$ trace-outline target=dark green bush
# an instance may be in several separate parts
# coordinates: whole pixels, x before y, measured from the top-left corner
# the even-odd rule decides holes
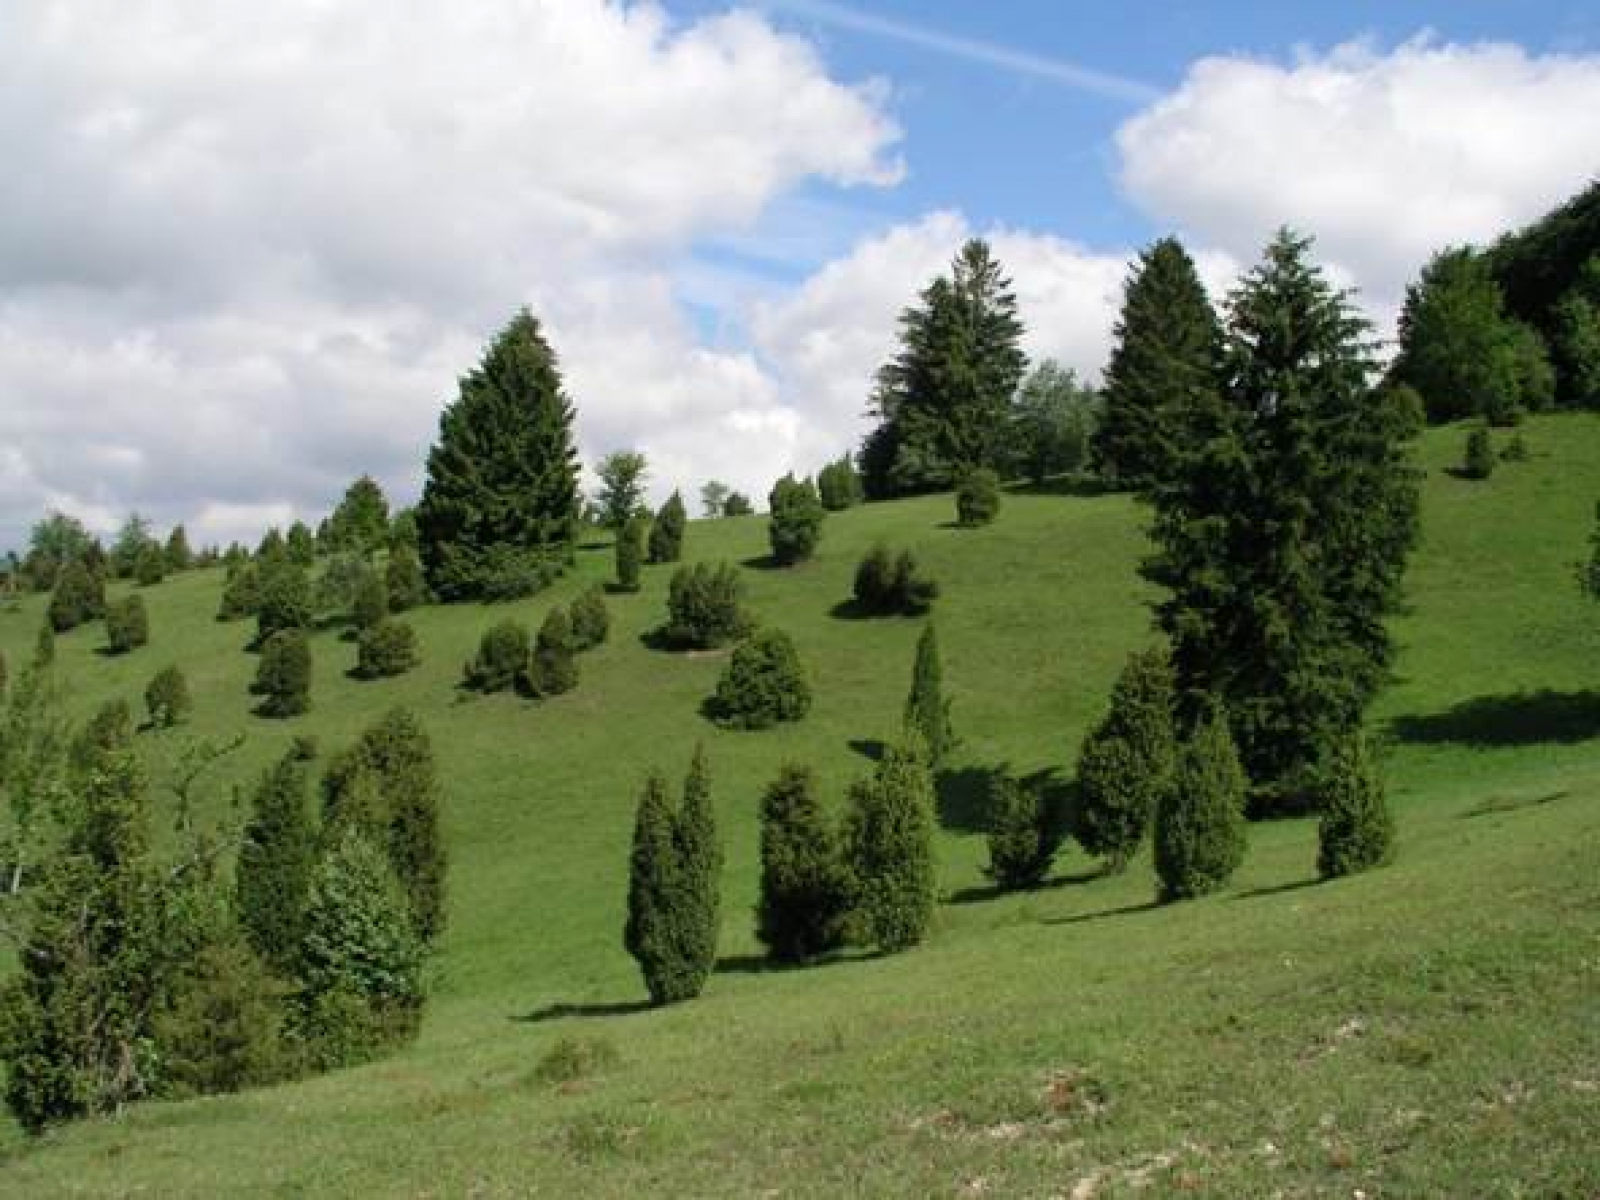
[[[578,596],[572,603],[569,610],[569,618],[574,648],[580,652],[603,644],[609,635],[610,617],[605,603],[603,589],[596,584]]]
[[[108,650],[114,654],[126,653],[147,644],[149,637],[147,612],[141,596],[134,594],[112,603],[108,606],[105,618]]]
[[[922,573],[913,555],[907,550],[895,555],[883,543],[877,543],[863,558],[858,565],[854,580],[854,598],[861,611],[877,615],[920,615],[927,612],[938,595],[937,582]]]
[[[74,560],[63,565],[57,573],[48,610],[48,620],[55,633],[62,633],[106,614],[103,580],[80,561]]]
[[[427,590],[421,562],[413,545],[407,542],[395,546],[391,551],[385,569],[385,579],[388,595],[388,605],[391,612],[401,613],[424,604],[427,599]]]
[[[579,670],[570,623],[565,611],[558,606],[551,609],[537,634],[525,675],[526,688],[535,696],[550,697],[573,690],[579,682]]]
[[[744,516],[751,515],[754,511],[752,501],[742,493],[735,491],[728,494],[723,505],[723,516],[728,517]]]
[[[966,529],[990,524],[997,516],[1000,506],[1000,494],[999,479],[995,472],[987,468],[974,468],[963,473],[957,484],[956,501],[958,525]]]
[[[642,565],[644,557],[645,523],[640,517],[633,517],[624,522],[616,534],[615,553],[616,587],[619,591],[631,593],[639,591]]]
[[[505,602],[525,598],[540,592],[550,586],[560,574],[560,566],[546,556],[535,552],[497,545],[480,554],[476,573],[480,599],[489,602]]]
[[[840,511],[861,503],[864,495],[862,481],[851,456],[847,454],[822,469],[817,478],[817,486],[820,500],[825,510]]]
[[[262,647],[256,675],[251,691],[262,698],[256,710],[260,715],[277,718],[293,717],[309,711],[312,662],[309,640],[303,629],[285,629],[271,635]]]
[[[370,627],[363,630],[358,639],[357,676],[364,679],[373,679],[397,676],[410,670],[420,662],[415,631],[409,623],[386,616]]]
[[[218,621],[231,621],[255,615],[260,605],[261,584],[259,567],[252,560],[240,559],[228,568],[217,616]]]
[[[855,886],[851,939],[891,954],[921,943],[931,923],[936,905],[936,874],[934,858],[933,780],[920,745],[888,747],[872,778],[858,781],[850,793],[851,805],[844,828],[845,854]]]
[[[718,723],[731,728],[755,730],[801,719],[811,707],[811,693],[792,641],[786,633],[772,628],[758,632],[736,647],[720,679],[711,703],[711,713]]]
[[[1108,715],[1085,739],[1080,754],[1072,822],[1074,834],[1089,854],[1105,858],[1113,872],[1122,870],[1144,840],[1165,789],[1170,786],[1176,753],[1176,736],[1173,723],[1174,686],[1166,653],[1155,650],[1130,655],[1114,687]]]
[[[284,1000],[288,990],[238,936],[203,947],[176,983],[171,1005],[155,1020],[155,1040],[168,1090],[177,1095],[226,1093],[274,1082],[290,1073],[284,1038]]]
[[[809,478],[797,480],[791,475],[786,475],[774,485],[769,497],[769,541],[774,561],[781,566],[793,565],[811,558],[820,539],[825,512],[815,486]]]
[[[1358,735],[1337,746],[1321,771],[1318,873],[1324,879],[1360,872],[1386,863],[1393,853],[1394,825],[1381,778],[1363,740]]]
[[[139,586],[152,586],[163,582],[167,569],[167,561],[165,553],[157,543],[151,541],[142,548],[135,559],[134,568],[134,578]]]
[[[502,691],[516,686],[528,664],[531,648],[528,630],[522,623],[508,618],[491,627],[482,635],[476,656],[464,668],[463,687],[487,693]]]
[[[263,646],[276,633],[287,630],[304,630],[310,627],[314,618],[312,590],[310,580],[304,569],[284,556],[263,567],[257,611],[257,646]]]
[[[351,603],[351,615],[352,623],[358,631],[367,631],[379,625],[389,614],[389,600],[387,580],[369,566],[361,574],[355,588]]]
[[[987,841],[989,860],[985,872],[1002,890],[1018,890],[1037,886],[1047,876],[1062,837],[1059,820],[1039,788],[1025,783],[1001,771],[992,777],[989,801],[989,827]]]
[[[730,564],[696,563],[676,570],[669,583],[668,622],[663,632],[666,640],[675,646],[703,649],[717,648],[741,637],[751,629],[751,621],[742,606],[743,584],[737,569]]]
[[[1466,479],[1483,480],[1489,478],[1493,472],[1496,464],[1496,458],[1489,429],[1485,427],[1480,427],[1473,430],[1468,436],[1461,473]]]
[[[648,555],[650,563],[661,564],[677,562],[681,557],[687,519],[686,508],[679,493],[675,490],[658,512],[652,525],[648,540]]]
[[[1174,782],[1161,799],[1155,827],[1155,863],[1159,881],[1159,897],[1163,902],[1205,895],[1224,886],[1243,861],[1246,845],[1244,806],[1247,782],[1224,717],[1215,711],[1202,720],[1190,739],[1181,748]]]
[[[807,767],[787,765],[766,792],[761,805],[761,864],[758,935],[771,957],[780,962],[803,962],[842,945],[854,896],[854,884],[840,849],[838,834],[816,798],[814,777]]]
[[[185,676],[176,665],[163,668],[151,679],[145,691],[145,701],[151,725],[158,728],[170,727],[179,723],[187,717],[192,710],[192,702]]]

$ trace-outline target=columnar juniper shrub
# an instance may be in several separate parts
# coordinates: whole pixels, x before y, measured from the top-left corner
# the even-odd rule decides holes
[[[685,505],[679,493],[675,490],[658,512],[651,527],[648,540],[648,561],[656,565],[680,561],[687,520]]]
[[[622,592],[637,592],[640,588],[641,571],[644,555],[645,523],[642,518],[632,517],[617,530],[615,549],[616,589]]]
[[[669,583],[668,622],[663,632],[666,641],[678,647],[702,649],[719,648],[743,636],[751,629],[751,622],[743,607],[743,582],[736,568],[726,562],[713,565],[701,562],[676,569]]]
[[[415,632],[410,623],[386,616],[360,633],[358,640],[358,653],[355,673],[358,678],[369,680],[397,676],[414,668],[420,660]]]
[[[1061,840],[1060,821],[1040,789],[1001,771],[992,777],[989,797],[988,864],[984,871],[1003,891],[1036,887],[1047,875]]]
[[[1480,426],[1469,433],[1466,445],[1461,475],[1466,478],[1476,480],[1487,479],[1493,473],[1496,463],[1491,434],[1487,426]]]
[[[385,578],[388,595],[388,606],[391,612],[400,613],[426,603],[427,589],[420,560],[414,547],[406,542],[395,547],[390,553],[385,569]]]
[[[1080,756],[1072,824],[1074,834],[1088,853],[1105,858],[1111,871],[1121,871],[1143,841],[1165,789],[1170,786],[1175,759],[1174,692],[1170,665],[1164,652],[1155,649],[1130,656],[1114,686],[1108,715],[1085,739]]]
[[[147,644],[149,639],[148,618],[142,597],[136,593],[109,604],[106,614],[107,649],[114,654],[126,653]]]
[[[531,647],[528,630],[522,623],[508,618],[492,626],[482,635],[476,656],[464,666],[463,685],[472,690],[489,693],[507,690],[516,686],[528,664]]]
[[[924,629],[918,641],[911,688],[907,698],[903,716],[905,727],[914,731],[926,750],[931,767],[937,771],[956,742],[950,718],[950,703],[942,694],[942,669],[934,625],[930,622]]]
[[[1206,715],[1180,750],[1175,778],[1158,807],[1155,831],[1155,863],[1159,881],[1159,897],[1163,902],[1205,895],[1224,886],[1243,861],[1246,845],[1245,814],[1246,778],[1222,712],[1215,709]]]
[[[253,561],[242,560],[229,567],[218,610],[217,621],[232,621],[255,615],[260,603],[261,584],[259,567]]]
[[[276,633],[287,630],[307,630],[311,625],[314,617],[312,591],[309,578],[304,569],[286,558],[280,558],[263,567],[257,612],[257,646],[263,646]]]
[[[757,935],[775,961],[793,963],[803,962],[842,946],[855,889],[840,849],[838,833],[818,802],[814,776],[806,767],[787,765],[766,792],[761,804],[761,869]]]
[[[809,559],[814,553],[820,538],[825,511],[814,484],[809,478],[797,480],[791,475],[786,475],[774,485],[769,497],[769,538],[773,559],[781,566],[790,566]]]
[[[934,850],[933,782],[922,747],[912,744],[889,747],[871,778],[857,782],[850,792],[851,805],[844,829],[845,855],[856,886],[851,939],[892,954],[922,942],[932,920],[936,902],[936,876]]]
[[[310,707],[309,689],[311,680],[312,658],[308,637],[303,629],[285,629],[271,635],[262,647],[256,675],[250,691],[262,698],[256,710],[260,715],[277,718],[291,717],[305,713]]]
[[[362,632],[372,629],[389,615],[389,595],[386,578],[368,565],[360,574],[351,601],[351,618],[356,631]]]
[[[610,616],[605,603],[603,589],[596,584],[578,596],[572,603],[569,610],[569,620],[574,648],[581,652],[603,644],[608,638],[610,627]]]
[[[579,678],[579,670],[570,623],[564,609],[557,605],[549,611],[537,635],[524,678],[525,686],[532,695],[546,697],[562,694],[576,688]]]
[[[1336,747],[1323,769],[1317,869],[1323,879],[1360,872],[1387,863],[1393,851],[1394,825],[1381,778],[1364,739],[1357,734]]]
[[[150,681],[145,690],[145,700],[151,726],[158,728],[167,728],[182,722],[192,710],[192,701],[185,676],[176,665],[170,665],[159,671]]]
[[[998,514],[1000,506],[999,478],[995,472],[989,468],[979,467],[965,471],[958,480],[956,494],[957,520],[962,528],[972,528],[986,525],[994,521]]]
[[[304,931],[305,912],[316,862],[317,838],[309,812],[305,761],[290,752],[262,774],[251,797],[250,815],[244,827],[235,875],[234,910],[251,947],[264,960],[289,976],[296,972]]]
[[[798,721],[810,710],[811,692],[792,640],[785,632],[773,628],[759,631],[736,647],[719,681],[710,706],[714,720],[730,728],[753,730],[765,729],[779,723]]]

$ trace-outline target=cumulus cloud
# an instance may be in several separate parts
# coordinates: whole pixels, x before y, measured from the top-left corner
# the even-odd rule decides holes
[[[13,542],[42,503],[60,503],[104,523],[135,503],[166,521],[199,514],[204,537],[248,533],[261,518],[319,511],[355,471],[371,470],[398,492],[413,490],[438,409],[488,336],[523,302],[545,317],[570,369],[587,446],[711,416],[738,428],[774,429],[769,388],[746,355],[705,351],[672,308],[662,274],[698,238],[751,225],[773,200],[811,178],[841,185],[888,185],[902,172],[881,87],[832,80],[810,45],[742,12],[677,26],[653,4],[492,0],[470,5],[322,3],[198,6],[174,0],[65,0],[0,8],[0,143],[8,166],[0,203],[0,494],[8,506],[0,541]]]
[[[1287,224],[1317,237],[1319,252],[1360,288],[1379,312],[1393,312],[1405,285],[1432,251],[1446,244],[1489,241],[1504,230],[1536,217],[1583,187],[1600,163],[1594,115],[1600,108],[1600,56],[1533,55],[1511,44],[1454,45],[1420,37],[1385,52],[1361,41],[1320,53],[1303,51],[1287,64],[1236,57],[1212,57],[1195,62],[1178,89],[1123,125],[1116,137],[1126,193],[1154,218],[1242,261],[1253,261],[1276,227]]]

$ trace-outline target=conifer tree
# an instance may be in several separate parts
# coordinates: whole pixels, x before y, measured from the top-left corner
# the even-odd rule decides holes
[[[1339,744],[1324,765],[1317,867],[1319,875],[1325,879],[1356,873],[1384,864],[1392,856],[1394,824],[1380,775],[1362,736],[1356,735]]]
[[[388,606],[391,612],[400,613],[420,606],[426,602],[427,591],[420,560],[414,547],[408,543],[403,543],[391,550],[385,568]]]
[[[188,541],[184,524],[176,524],[171,531],[164,550],[164,555],[167,568],[174,572],[187,570],[193,565],[194,557]]]
[[[904,710],[904,725],[914,731],[927,751],[929,764],[935,772],[939,770],[955,742],[950,716],[950,703],[942,695],[942,668],[935,630],[931,620],[925,627],[918,641],[911,686]]]
[[[381,793],[386,828],[379,844],[387,850],[396,876],[410,904],[420,938],[431,943],[444,928],[448,858],[440,825],[440,791],[432,742],[414,715],[405,708],[394,708],[363,733],[356,746],[356,763],[371,771]]]
[[[263,774],[252,795],[250,815],[243,831],[235,877],[235,912],[250,944],[262,958],[287,976],[295,975],[304,932],[305,912],[316,859],[316,837],[308,808],[305,764],[288,754]]]
[[[69,730],[61,712],[60,694],[51,664],[34,659],[6,689],[3,717],[0,721],[0,788],[9,822],[8,855],[11,869],[0,884],[11,895],[21,891],[26,873],[32,870],[34,847],[45,829],[44,820],[65,792]],[[50,632],[50,625],[45,621],[40,630]]]
[[[858,781],[851,791],[851,805],[845,829],[845,851],[855,885],[854,936],[886,953],[906,950],[922,941],[932,920],[936,898],[934,851],[933,782],[921,747],[914,745],[890,746],[870,779]]]
[[[398,676],[414,668],[420,660],[415,631],[408,622],[384,616],[377,623],[359,632],[357,647],[357,662],[354,673],[357,678],[370,680]]]
[[[624,521],[616,533],[615,552],[616,587],[620,592],[637,592],[640,587],[640,575],[644,555],[645,523],[642,518],[634,517]]]
[[[989,826],[987,835],[988,863],[985,872],[1001,890],[1018,890],[1036,887],[1047,876],[1061,840],[1059,821],[1038,788],[1018,780],[1008,773],[1000,772],[992,778],[989,799]]]
[[[1121,872],[1144,839],[1164,791],[1171,783],[1176,751],[1173,711],[1174,700],[1170,666],[1163,651],[1151,650],[1130,656],[1114,687],[1108,714],[1084,741],[1079,760],[1073,832],[1088,853],[1107,859],[1110,871]]]
[[[853,897],[853,883],[841,853],[838,834],[817,800],[814,776],[808,768],[787,764],[764,795],[761,808],[761,869],[757,935],[775,961],[801,963],[842,945]]]
[[[796,480],[791,473],[777,481],[769,496],[769,538],[773,559],[781,566],[790,566],[811,558],[820,539],[825,511],[811,478]]]
[[[73,560],[62,565],[57,573],[48,609],[48,620],[54,632],[62,633],[105,615],[104,586],[81,561]]]
[[[648,559],[653,564],[674,563],[681,559],[687,520],[687,515],[684,503],[679,492],[675,490],[658,512],[651,527],[648,542]]]
[[[574,647],[578,652],[591,649],[604,643],[609,635],[610,617],[604,599],[603,588],[598,584],[591,587],[577,597],[570,606],[569,619]]]
[[[963,471],[958,478],[956,494],[957,522],[961,528],[975,528],[990,524],[997,518],[1001,502],[999,477],[993,470],[982,466]]]
[[[566,611],[555,605],[548,613],[536,637],[534,647],[528,662],[526,681],[529,690],[534,696],[550,697],[570,691],[578,685],[579,669],[571,627]]]
[[[503,691],[518,685],[527,668],[531,651],[531,643],[527,628],[516,620],[508,618],[494,625],[482,635],[476,656],[464,668],[463,687],[487,693]]]
[[[1103,409],[1092,442],[1095,464],[1103,477],[1131,490],[1145,490],[1168,476],[1183,436],[1175,410],[1208,406],[1216,390],[1220,335],[1219,324],[1191,258],[1178,240],[1168,236],[1144,250],[1124,285],[1123,306],[1113,332],[1114,342],[1102,389]]]
[[[554,354],[529,311],[522,310],[494,340],[479,366],[461,379],[459,398],[442,413],[439,437],[428,457],[427,479],[417,513],[421,557],[431,590],[448,601],[478,596],[494,574],[511,561],[529,560],[565,564],[573,551],[581,502],[572,436],[573,408],[564,394]]]
[[[698,562],[676,569],[669,582],[668,620],[662,634],[669,644],[685,648],[714,649],[745,636],[753,623],[743,607],[743,581],[737,569],[727,562],[715,564]]]
[[[1214,711],[1202,718],[1191,737],[1182,746],[1172,787],[1162,797],[1155,825],[1155,865],[1159,880],[1159,898],[1164,902],[1204,895],[1224,887],[1243,860],[1246,844],[1244,807],[1246,779],[1226,723],[1220,712]]]
[[[682,953],[686,978],[694,983],[692,994],[698,995],[715,967],[721,923],[720,884],[723,861],[704,745],[697,745],[684,785],[683,800],[678,810],[674,832],[683,888]]]
[[[146,645],[149,639],[148,617],[142,597],[137,594],[131,594],[110,604],[107,609],[106,618],[107,648],[111,654],[123,654]]]
[[[683,952],[686,942],[681,925],[685,921],[683,869],[674,836],[675,817],[665,781],[658,772],[650,774],[636,810],[624,939],[625,947],[638,964],[653,1004],[662,1005],[687,999],[694,994]]]
[[[389,612],[389,602],[387,580],[370,567],[363,571],[357,583],[352,599],[351,614],[353,625],[358,632],[369,630],[385,619]]]
[[[297,520],[290,525],[285,537],[284,546],[284,556],[291,562],[304,569],[309,569],[314,565],[317,552],[315,538],[311,530],[304,521]]]
[[[328,549],[349,551],[362,555],[371,555],[387,543],[390,530],[389,504],[381,486],[369,475],[363,474],[348,486],[339,504],[329,518]]]
[[[307,630],[311,626],[314,614],[313,598],[309,577],[301,566],[285,557],[273,560],[262,569],[259,599],[256,611],[257,623],[256,645],[262,646],[276,633],[289,630]]]
[[[259,567],[252,561],[240,561],[228,569],[217,615],[218,621],[229,621],[255,615],[260,605],[261,584]]]
[[[168,570],[165,553],[159,544],[152,539],[140,551],[135,562],[133,576],[138,585],[142,587],[153,586],[162,582]]]
[[[823,507],[829,511],[840,511],[862,503],[863,493],[861,478],[850,455],[846,455],[822,468],[817,477],[817,488]]]
[[[261,715],[278,718],[297,716],[309,711],[312,658],[308,639],[303,629],[284,629],[270,636],[262,647],[256,675],[251,690],[262,699],[256,711]]]
[[[1495,468],[1497,460],[1488,426],[1479,426],[1469,433],[1466,443],[1461,474],[1466,478],[1474,480],[1484,480],[1491,476]]]
[[[150,680],[145,692],[145,699],[151,725],[156,728],[167,728],[182,722],[192,711],[193,705],[186,678],[175,664],[162,669]]]
[[[768,629],[758,631],[736,647],[718,683],[710,708],[719,723],[731,728],[750,730],[766,729],[776,724],[801,720],[811,707],[811,690],[792,640],[783,630]]]

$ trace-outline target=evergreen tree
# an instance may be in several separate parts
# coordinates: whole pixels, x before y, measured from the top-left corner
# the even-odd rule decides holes
[[[726,515],[725,506],[730,490],[727,485],[712,479],[702,486],[700,493],[703,517],[713,519]]]
[[[260,589],[256,611],[257,623],[256,645],[262,646],[277,632],[292,630],[306,631],[311,626],[314,616],[311,583],[304,569],[287,557],[272,560],[262,567]]]
[[[262,699],[256,710],[260,715],[277,718],[297,716],[309,711],[312,662],[309,640],[303,629],[284,629],[270,636],[262,647],[256,675],[251,690]]]
[[[243,831],[235,877],[235,913],[253,950],[285,975],[295,975],[305,930],[305,916],[316,859],[316,837],[308,806],[305,764],[288,754],[262,775],[251,797],[250,815]]]
[[[408,622],[384,616],[375,624],[361,631],[358,638],[355,677],[363,679],[389,678],[403,674],[417,666],[420,660],[415,631]]]
[[[1317,764],[1327,745],[1355,726],[1384,676],[1393,651],[1384,620],[1398,603],[1401,575],[1416,530],[1417,484],[1406,445],[1413,432],[1398,391],[1371,388],[1366,323],[1307,259],[1307,242],[1286,232],[1279,235],[1230,299],[1222,388],[1174,411],[1177,453],[1167,479],[1154,488],[1154,554],[1144,573],[1166,591],[1156,613],[1171,642],[1181,710],[1191,722],[1209,694],[1223,702],[1262,814],[1304,810]]]
[[[54,587],[59,570],[67,563],[73,561],[88,561],[88,554],[97,544],[79,520],[58,510],[52,510],[30,530],[29,549],[23,561],[22,572],[30,589],[46,592]]]
[[[140,551],[134,567],[134,577],[138,585],[142,587],[154,586],[164,580],[167,570],[165,551],[153,539]]]
[[[1173,456],[1182,451],[1183,429],[1175,410],[1211,407],[1216,386],[1220,335],[1218,322],[1192,260],[1177,238],[1167,237],[1143,251],[1125,284],[1122,308],[1113,332],[1114,344],[1102,387],[1103,405],[1099,426],[1093,437],[1093,455],[1101,476],[1133,490],[1147,490],[1170,473]]]
[[[74,560],[63,564],[56,573],[54,587],[48,608],[48,620],[54,632],[63,633],[104,615],[106,609],[103,583],[95,577],[81,561]]]
[[[644,514],[645,480],[649,471],[644,454],[630,450],[618,450],[606,454],[595,467],[601,486],[595,497],[596,521],[604,528],[620,531],[629,521]]]
[[[388,501],[380,485],[369,475],[364,474],[349,485],[341,501],[329,518],[328,549],[349,551],[370,556],[389,542],[390,518]]]
[[[907,729],[914,731],[927,752],[930,765],[937,772],[955,743],[950,716],[950,703],[942,696],[942,668],[934,625],[930,621],[925,627],[918,641],[911,686],[904,710],[904,723]]]
[[[1173,785],[1162,797],[1155,824],[1155,865],[1159,880],[1159,898],[1164,902],[1205,895],[1224,886],[1243,861],[1246,845],[1244,806],[1246,779],[1224,719],[1218,711],[1203,717],[1192,736],[1181,748]]]
[[[196,1094],[220,1094],[269,1084],[285,1077],[293,1064],[285,1047],[283,1002],[287,989],[235,929],[227,929],[205,940],[174,981],[172,1000],[158,1013],[154,1025],[155,1046],[161,1065],[165,1093],[180,1097]]]
[[[838,834],[817,801],[814,776],[808,768],[788,764],[764,795],[761,808],[761,868],[757,934],[774,960],[792,963],[803,962],[842,945],[854,887],[839,847]]]
[[[506,619],[493,626],[482,635],[477,653],[464,669],[463,687],[488,693],[507,690],[517,685],[527,667],[531,651],[531,642],[527,628],[518,621]]]
[[[218,621],[229,621],[255,615],[260,607],[261,595],[260,570],[255,562],[243,561],[229,568],[222,594],[217,615]]]
[[[174,572],[188,570],[193,565],[194,557],[189,544],[184,525],[176,524],[171,531],[164,550],[164,555],[167,568]]]
[[[122,579],[134,579],[139,563],[149,549],[154,548],[159,551],[160,547],[154,539],[150,521],[136,512],[130,514],[118,531],[110,552],[110,564],[115,575]]]
[[[109,755],[129,744],[133,733],[131,710],[124,700],[117,698],[101,704],[73,737],[69,750],[68,764],[72,783],[79,790],[85,788]]]
[[[939,593],[938,583],[923,572],[909,549],[893,555],[884,543],[877,543],[859,563],[854,578],[853,593],[856,606],[862,612],[875,615],[921,615],[927,612]]]
[[[965,469],[998,466],[1005,449],[1005,433],[1011,401],[1027,364],[1019,343],[1023,331],[1011,285],[984,241],[973,239],[960,249],[949,276],[936,279],[900,317],[900,348],[895,358],[880,369],[872,402],[880,422],[864,446],[861,457],[866,493],[873,498],[946,487]]]
[[[1484,480],[1492,475],[1497,462],[1491,435],[1487,426],[1479,426],[1470,432],[1466,441],[1461,476],[1473,480]]]
[[[1558,389],[1564,404],[1570,407],[1593,408],[1600,407],[1600,255],[1596,255],[1585,269],[1584,279],[1594,281],[1589,286],[1573,288],[1563,295],[1552,311],[1554,364],[1557,372]]]
[[[427,601],[427,590],[420,560],[413,546],[409,544],[401,544],[391,550],[385,570],[389,610],[398,614],[420,606]]]
[[[173,665],[161,669],[150,681],[144,694],[150,723],[154,728],[168,728],[182,722],[192,711],[193,705],[185,676],[177,666]]]
[[[417,514],[421,556],[431,590],[448,601],[477,596],[506,562],[524,559],[565,563],[572,553],[580,507],[576,457],[572,442],[573,409],[563,393],[555,358],[532,315],[524,310],[499,334],[476,369],[461,380],[459,397],[441,416],[439,439],[428,456],[428,476]]]
[[[658,512],[651,527],[648,542],[649,562],[658,564],[678,562],[681,557],[687,518],[686,509],[679,493],[675,490]]]
[[[662,634],[669,643],[685,648],[708,649],[718,648],[744,636],[751,629],[751,620],[743,606],[743,581],[737,569],[728,563],[711,564],[700,562],[676,569],[669,583],[668,622]]]
[[[933,849],[933,781],[920,746],[890,746],[871,779],[858,781],[851,791],[851,807],[845,829],[845,852],[856,887],[854,918],[856,937],[889,954],[904,950],[922,941],[932,920],[936,899],[936,876]]]
[[[789,566],[811,558],[820,539],[825,510],[810,478],[797,481],[792,475],[786,475],[774,485],[769,497],[769,540],[774,560],[781,566]]]
[[[1392,853],[1395,828],[1378,771],[1369,753],[1364,738],[1356,734],[1337,747],[1324,765],[1317,870],[1324,879],[1360,872],[1387,863]]]
[[[715,967],[720,926],[720,884],[723,861],[704,747],[698,744],[685,783],[674,829],[683,892],[682,953],[686,978],[693,981],[693,994],[698,994]]]
[[[363,734],[356,746],[357,761],[372,772],[381,793],[387,822],[385,848],[415,917],[417,930],[424,942],[432,942],[444,928],[446,883],[448,860],[439,823],[440,791],[432,742],[413,714],[405,708],[394,708]]]
[[[358,632],[371,629],[387,618],[389,611],[388,581],[375,570],[369,567],[362,572],[354,590],[351,606],[351,614],[353,625]]]
[[[735,491],[728,493],[723,506],[723,516],[728,517],[748,516],[753,514],[754,510],[751,500],[745,494]]]
[[[963,528],[976,528],[992,523],[997,517],[1001,502],[999,478],[993,470],[979,467],[964,471],[958,479],[956,494],[957,524]]]
[[[822,506],[829,511],[841,511],[861,503],[864,497],[862,483],[851,456],[847,454],[823,468],[817,476],[817,487]]]
[[[778,629],[760,630],[736,647],[719,681],[710,706],[716,720],[726,727],[748,730],[765,729],[779,723],[798,721],[808,712],[811,704],[811,691],[793,643],[787,634]]]
[[[284,554],[289,561],[304,569],[309,569],[314,565],[317,553],[315,537],[304,521],[297,520],[290,525],[285,538]]]
[[[1019,387],[1010,416],[1006,462],[1008,474],[1025,476],[1036,485],[1043,485],[1048,479],[1083,468],[1088,454],[1090,437],[1097,426],[1101,405],[1098,394],[1080,384],[1074,371],[1052,359],[1044,359],[1028,375]]]
[[[34,660],[6,689],[3,717],[0,721],[0,787],[9,821],[9,836],[4,846],[11,866],[3,881],[4,889],[13,895],[22,890],[26,873],[33,868],[33,853],[45,830],[45,818],[55,811],[64,796],[69,736],[51,663]],[[51,632],[48,622],[41,626],[42,632]]]
[[[985,872],[1001,890],[1022,890],[1038,886],[1047,876],[1061,841],[1060,823],[1039,788],[1027,784],[1004,772],[993,775],[990,788],[987,845],[989,860]]]
[[[1170,666],[1163,651],[1151,650],[1130,656],[1114,687],[1108,714],[1084,741],[1079,760],[1073,833],[1089,854],[1106,858],[1112,872],[1121,871],[1142,843],[1175,767],[1176,739],[1173,721],[1173,690]]]
[[[579,669],[571,626],[566,611],[558,605],[550,610],[537,634],[525,677],[528,689],[534,696],[549,697],[573,690],[578,685]]]
[[[107,648],[111,654],[122,654],[146,645],[149,639],[148,618],[142,597],[136,593],[109,604],[106,616]]]
[[[288,558],[287,544],[282,532],[276,527],[271,527],[264,534],[255,551],[255,558],[262,566],[264,570],[271,564]]]
[[[689,998],[696,993],[683,953],[686,942],[681,925],[685,920],[683,869],[674,836],[675,815],[669,799],[666,782],[658,773],[650,774],[636,812],[631,859],[624,946],[639,965],[653,1004],[665,1005]]]
[[[569,610],[569,620],[574,648],[580,652],[599,646],[607,640],[610,628],[610,616],[605,603],[603,588],[599,585],[595,585],[582,592],[572,603]]]
[[[640,588],[640,575],[644,555],[645,523],[642,518],[635,517],[625,521],[617,531],[615,545],[616,586],[620,592],[637,592]]]

